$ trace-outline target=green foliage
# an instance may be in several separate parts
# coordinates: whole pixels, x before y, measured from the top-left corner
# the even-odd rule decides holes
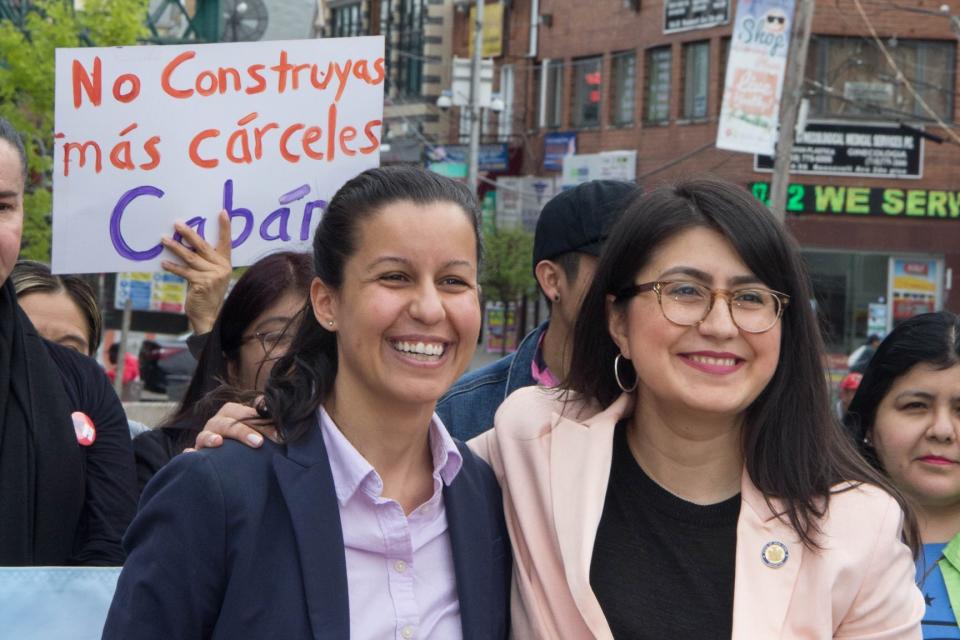
[[[51,177],[53,154],[55,67],[55,49],[68,47],[132,45],[149,34],[145,21],[148,0],[85,0],[82,10],[74,10],[73,3],[62,0],[35,0],[22,31],[10,21],[0,21],[0,115],[8,119],[22,134],[27,147],[30,172],[24,205],[25,209],[23,256],[49,262],[50,254]]]
[[[535,292],[536,283],[532,271],[532,257],[533,235],[522,229],[501,229],[486,230],[484,234],[485,251],[483,271],[481,275],[481,283],[485,295],[490,299],[505,303],[516,300],[524,294]]]

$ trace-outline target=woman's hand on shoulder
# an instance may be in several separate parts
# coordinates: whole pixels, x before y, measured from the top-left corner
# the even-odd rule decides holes
[[[195,441],[195,449],[214,448],[221,446],[225,438],[241,442],[248,446],[255,448],[262,446],[264,436],[277,443],[279,439],[274,425],[261,418],[254,407],[231,402],[226,404],[204,425],[204,430],[199,433]]]

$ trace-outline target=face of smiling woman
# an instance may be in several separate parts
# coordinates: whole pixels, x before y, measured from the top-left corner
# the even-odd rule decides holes
[[[424,205],[402,201],[391,203],[358,225],[357,250],[345,264],[343,283],[339,291],[332,291],[316,279],[311,289],[311,299],[318,322],[336,332],[338,348],[337,397],[363,397],[365,402],[397,405],[435,403],[469,364],[479,335],[480,315],[477,282],[476,238],[467,213],[454,203],[440,202]]]
[[[717,297],[708,316],[697,326],[679,326],[669,321],[661,311],[655,291],[649,291],[634,296],[621,311],[611,306],[611,335],[625,357],[630,358],[640,380],[637,391],[638,404],[661,414],[678,413],[733,417],[739,416],[757,398],[773,376],[779,360],[781,329],[780,319],[764,333],[750,333],[740,330],[731,318],[727,298]],[[633,280],[637,284],[658,281],[688,281],[716,289],[767,288],[752,273],[724,236],[706,227],[695,227],[681,232],[663,243]]]

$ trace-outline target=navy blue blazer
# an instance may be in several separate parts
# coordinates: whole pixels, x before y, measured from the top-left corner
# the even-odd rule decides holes
[[[343,640],[349,638],[348,592],[341,523],[330,466],[320,429],[313,429],[301,440],[286,447],[267,443],[258,451],[230,441],[218,449],[178,456],[158,473],[145,489],[139,512],[123,540],[127,557],[105,625],[104,640],[167,640],[213,638],[253,640],[259,638]],[[458,441],[464,464],[453,482],[443,489],[465,640],[503,639],[508,637],[511,559],[499,488],[489,466]]]

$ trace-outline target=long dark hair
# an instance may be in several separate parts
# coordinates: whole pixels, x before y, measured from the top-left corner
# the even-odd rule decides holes
[[[886,479],[862,459],[831,410],[823,363],[824,349],[818,323],[809,301],[813,298],[810,282],[795,242],[772,214],[746,191],[730,183],[712,179],[694,179],[656,189],[633,203],[612,229],[598,266],[593,284],[586,294],[575,329],[572,359],[566,389],[597,400],[606,407],[621,394],[613,374],[613,360],[619,352],[607,329],[606,298],[630,285],[658,248],[682,231],[702,226],[723,234],[747,266],[767,286],[790,296],[791,302],[783,314],[779,364],[770,382],[747,410],[741,445],[749,478],[766,497],[783,501],[784,515],[805,545],[815,548],[820,519],[824,516],[833,486],[842,481],[865,482],[879,486],[893,494],[908,512],[905,501]],[[915,529],[908,529],[908,540],[914,545]]]
[[[207,398],[208,394],[222,385],[229,383],[228,366],[239,366],[239,354],[244,336],[255,319],[290,291],[307,296],[313,273],[310,255],[303,252],[283,251],[266,256],[251,265],[239,279],[225,300],[212,329],[208,336],[187,390],[176,411],[161,426],[172,431],[180,450],[193,444],[196,435],[223,404],[216,398]]]
[[[313,243],[315,274],[324,284],[338,291],[342,285],[345,264],[357,250],[359,225],[391,203],[406,201],[421,205],[446,202],[459,206],[468,218],[475,232],[478,269],[482,251],[479,228],[479,213],[475,198],[465,186],[432,172],[411,165],[396,165],[367,170],[343,185],[332,198],[315,232]],[[272,420],[285,442],[291,442],[303,437],[314,424],[316,410],[332,391],[338,368],[337,335],[319,324],[313,313],[304,314],[287,354],[278,361],[267,384],[264,402],[259,405],[261,415]],[[416,220],[410,220],[410,232],[416,232]]]
[[[861,382],[845,416],[844,421],[864,455],[878,470],[882,468],[874,450],[864,442],[865,437],[873,430],[877,409],[896,381],[919,364],[927,364],[939,369],[944,369],[960,364],[960,317],[948,311],[941,311],[912,317],[896,327],[880,344],[865,371]]]

